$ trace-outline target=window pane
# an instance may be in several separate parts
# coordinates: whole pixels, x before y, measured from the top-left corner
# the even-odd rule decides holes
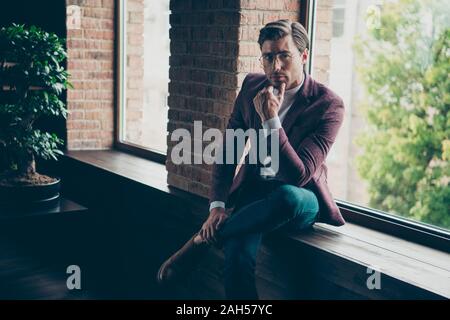
[[[342,23],[345,17],[345,8],[335,8],[333,11],[333,19],[336,23],[338,21]]]
[[[128,0],[123,2],[122,18],[123,22],[123,28],[122,66],[124,71],[122,77],[122,97],[121,101],[122,115],[120,126],[121,142],[134,144],[144,148],[166,153],[166,144],[168,109],[167,104],[169,73],[169,0]]]
[[[333,22],[332,27],[332,31],[333,37],[339,37],[343,36],[344,32],[345,14],[345,2],[343,3],[334,3],[334,5],[332,15]],[[339,5],[339,7],[336,6]]]
[[[328,182],[335,198],[445,228],[450,230],[450,187],[450,144],[449,107],[450,3],[444,0],[339,1],[327,0],[317,0],[312,74],[315,79],[326,84],[343,98],[346,108],[345,120],[338,137],[327,159],[329,169]],[[333,20],[342,14],[335,10],[337,5],[345,11],[342,27]],[[333,37],[337,32],[341,37]]]
[[[334,22],[333,25],[333,37],[339,37],[343,36],[344,32],[344,22]]]

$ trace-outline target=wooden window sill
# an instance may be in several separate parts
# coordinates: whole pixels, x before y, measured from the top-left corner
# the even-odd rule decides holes
[[[367,271],[367,267],[381,271],[381,286],[386,285],[388,290],[395,291],[402,286],[408,290],[417,290],[419,298],[450,298],[450,254],[437,250],[390,235],[351,223],[347,224],[341,227],[335,227],[323,224],[316,224],[313,232],[302,234],[289,235],[287,240],[312,250],[319,259],[328,263],[318,263],[317,271],[328,280],[361,294],[374,297],[383,296],[376,293],[376,289],[370,290],[374,293],[367,293],[366,279],[371,275]],[[64,161],[72,161],[93,167],[113,175],[118,175],[126,179],[157,190],[163,195],[186,201],[195,206],[206,216],[207,212],[207,200],[167,185],[167,173],[164,165],[115,150],[104,150],[100,151],[67,151]],[[397,296],[394,291],[392,295]]]

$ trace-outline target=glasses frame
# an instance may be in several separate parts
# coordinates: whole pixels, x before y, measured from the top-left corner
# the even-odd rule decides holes
[[[288,51],[280,51],[282,52],[272,53],[268,53],[262,54],[259,58],[259,60],[261,64],[263,67],[267,67],[272,66],[274,62],[278,59],[283,65],[292,60],[293,56],[292,52]],[[284,60],[278,56],[282,54],[287,54],[288,56],[284,59],[288,59],[286,60]],[[269,56],[271,56],[272,61],[267,60],[268,55]]]

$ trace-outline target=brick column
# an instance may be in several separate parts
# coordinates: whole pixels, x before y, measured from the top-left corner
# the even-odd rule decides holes
[[[210,128],[224,129],[233,108],[233,104],[245,75],[249,72],[261,72],[258,59],[260,52],[257,40],[260,28],[267,22],[283,18],[298,20],[299,1],[289,0],[281,1],[229,0],[171,0],[171,46],[169,100],[168,147],[168,160],[166,164],[169,184],[187,191],[206,197],[208,196],[210,183],[210,165],[175,165],[170,160],[171,151],[176,142],[170,142],[170,134],[177,128],[188,128],[193,138],[193,121],[198,120],[203,122],[203,130]]]
[[[232,104],[236,96],[237,84],[237,61],[240,17],[238,0],[225,1],[225,6],[222,0],[201,1],[181,0],[171,0],[170,31],[171,45],[169,95],[168,152],[168,160],[166,164],[168,172],[168,184],[203,196],[207,195],[210,182],[210,168],[206,165],[174,165],[170,160],[172,149],[176,142],[170,142],[170,135],[176,128],[185,128],[190,131],[193,138],[193,121],[200,119],[203,123],[203,129],[212,128],[224,128],[226,119],[230,112]]]
[[[114,54],[114,0],[66,0],[67,7],[73,5],[79,7],[81,15],[80,25],[68,25],[67,33],[68,71],[71,75],[70,80],[75,88],[67,91],[67,105],[70,112],[67,121],[68,150],[87,149],[103,149],[110,148],[113,143],[113,132],[114,124],[113,120],[114,108],[113,100],[114,84],[113,60]]]

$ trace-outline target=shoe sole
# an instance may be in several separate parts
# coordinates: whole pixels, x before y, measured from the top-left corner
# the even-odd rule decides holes
[[[164,284],[165,281],[163,279],[162,274],[165,267],[167,263],[167,261],[163,263],[159,269],[156,277],[156,280],[158,284]]]

